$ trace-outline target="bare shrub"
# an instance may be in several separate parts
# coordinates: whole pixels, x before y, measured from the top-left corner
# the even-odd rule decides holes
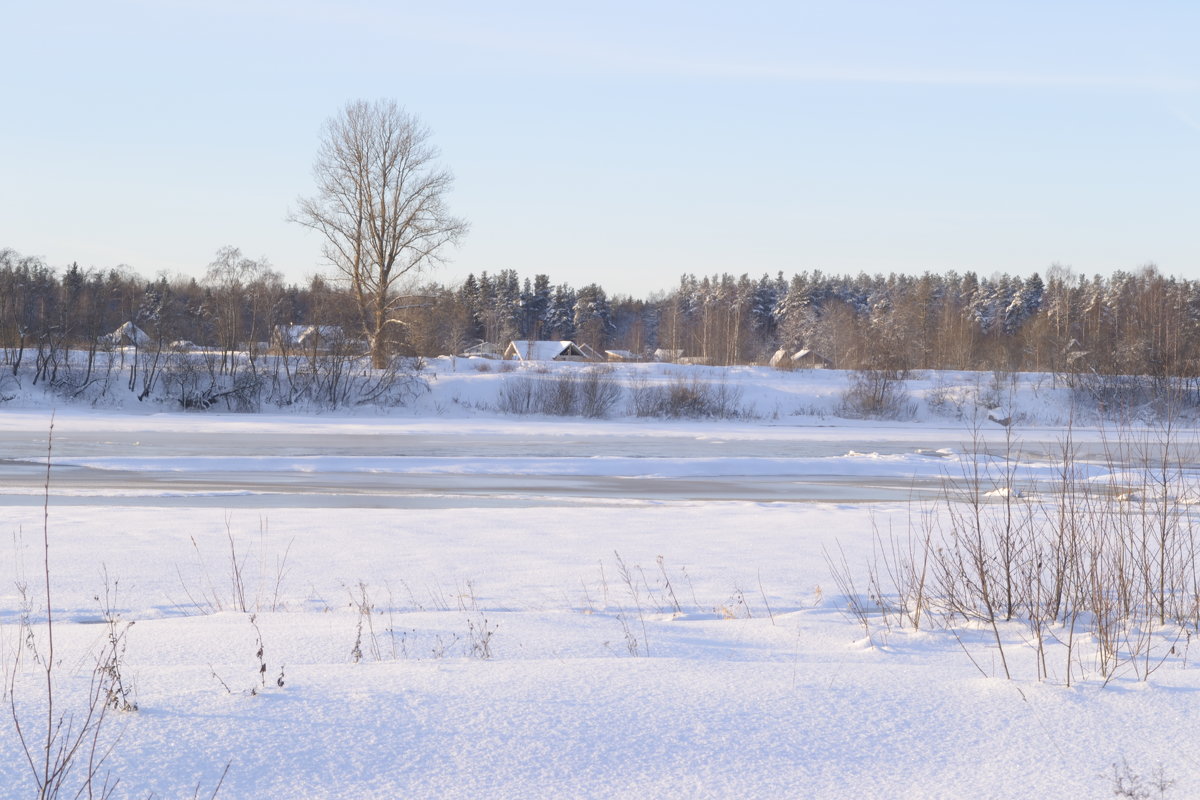
[[[261,368],[249,370],[252,377],[243,377],[231,395],[231,401],[239,404],[234,410],[255,410],[256,404],[264,401],[283,406],[307,406],[332,409],[349,406],[371,405],[385,407],[404,405],[430,388],[423,375],[426,365],[423,359],[398,356],[390,357],[379,367],[374,367],[355,342],[339,338],[330,338],[325,348],[286,352],[270,359],[261,359]],[[257,378],[258,386],[249,383]]]
[[[468,618],[468,649],[471,656],[486,660],[492,658],[492,639],[498,628],[498,623],[490,624],[487,618],[480,615],[478,620]]]
[[[553,416],[574,416],[577,410],[581,382],[576,372],[572,371],[538,377],[536,387],[536,409],[538,413]]]
[[[724,380],[709,384],[709,416],[721,419],[726,419],[752,416],[742,405],[743,390],[740,386],[730,384]]]
[[[1169,790],[1173,788],[1176,782],[1166,777],[1165,770],[1161,764],[1156,767],[1152,775],[1148,776],[1135,772],[1130,766],[1127,760],[1123,757],[1120,764],[1115,763],[1111,764],[1111,786],[1113,796],[1133,800],[1150,800],[1154,798],[1164,798]]]
[[[523,375],[506,378],[500,388],[497,405],[502,413],[519,415],[530,414],[544,414],[550,416],[582,416],[595,418],[606,417],[620,398],[622,392],[609,367],[594,367],[580,371],[540,372],[533,375]]]
[[[839,415],[852,418],[875,418],[892,419],[911,418],[915,413],[915,407],[905,389],[903,380],[895,370],[881,369],[868,369],[852,372],[849,387],[843,392],[839,409]]]
[[[658,400],[658,391],[644,377],[640,375],[630,383],[628,398],[629,413],[637,417],[650,417],[657,416]]]
[[[16,396],[15,389],[20,387],[17,380],[6,372],[0,372],[0,403],[11,401]]]
[[[1105,419],[1126,420],[1139,418],[1154,420],[1176,415],[1185,408],[1194,408],[1200,398],[1196,391],[1196,378],[1131,374],[1109,374],[1089,370],[1067,374],[1066,380],[1075,401],[1086,407],[1094,407]]]
[[[742,404],[742,388],[723,381],[704,381],[697,377],[674,376],[665,384],[653,384],[644,380],[635,381],[629,391],[629,410],[633,415],[641,417],[685,418],[711,418],[726,419],[752,416]]]
[[[614,368],[601,366],[590,368],[583,373],[578,392],[578,413],[582,416],[592,418],[606,418],[621,398],[621,389],[614,376]]]
[[[708,392],[707,385],[694,378],[689,381],[677,378],[665,387],[660,404],[661,411],[659,416],[696,418],[708,416]]]
[[[961,387],[952,385],[946,382],[945,378],[939,374],[934,384],[925,394],[925,401],[930,410],[936,413],[952,417],[960,420],[964,418],[964,412],[971,399],[971,392]]]
[[[535,400],[536,392],[536,387],[533,379],[528,376],[517,376],[505,379],[499,391],[498,398],[498,408],[502,413],[520,415],[534,413],[536,408]]]

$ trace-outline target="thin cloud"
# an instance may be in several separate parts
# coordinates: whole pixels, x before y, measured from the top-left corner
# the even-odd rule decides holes
[[[802,83],[829,83],[969,87],[1073,89],[1180,92],[1200,90],[1200,80],[1154,76],[1068,75],[989,71],[927,70],[906,68],[894,69],[879,67],[859,68],[743,63],[722,63],[677,61],[663,63],[676,73],[718,78],[771,80]]]

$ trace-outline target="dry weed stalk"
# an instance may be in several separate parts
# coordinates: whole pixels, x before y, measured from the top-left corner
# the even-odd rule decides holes
[[[1013,678],[1009,649],[1017,638],[1032,650],[1037,680],[1061,679],[1068,685],[1094,674],[1105,684],[1122,673],[1144,682],[1200,630],[1200,574],[1195,520],[1188,504],[1197,488],[1183,466],[1191,462],[1175,422],[1169,418],[1139,431],[1126,428],[1102,432],[1103,458],[1096,464],[1081,463],[1070,426],[1059,446],[1055,482],[1038,486],[1032,499],[1020,478],[1021,449],[1008,426],[1000,451],[986,448],[976,421],[960,478],[966,490],[956,496],[947,492],[934,510],[921,510],[921,522],[901,536],[874,534],[866,598],[857,592],[843,553],[837,560],[825,554],[835,581],[846,598],[851,614],[870,636],[873,624],[919,627],[939,623],[964,642],[955,620],[987,630],[1003,676]],[[1103,479],[1086,479],[1087,470],[1103,472]]]

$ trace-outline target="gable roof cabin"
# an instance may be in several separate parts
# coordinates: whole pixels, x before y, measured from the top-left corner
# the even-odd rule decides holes
[[[152,338],[131,322],[125,322],[114,331],[99,338],[100,343],[118,346],[128,345],[143,346],[150,344]]]
[[[584,352],[571,341],[512,340],[504,352],[504,359],[509,360],[532,361],[584,361],[588,360]]]
[[[831,361],[808,348],[804,348],[791,355],[791,365],[804,368],[827,368],[831,366]]]
[[[798,368],[828,368],[832,362],[808,348],[804,348],[790,354],[785,348],[780,348],[771,357],[769,361],[770,366],[783,369]]]

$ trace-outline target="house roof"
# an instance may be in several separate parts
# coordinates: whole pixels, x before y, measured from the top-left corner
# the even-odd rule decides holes
[[[505,351],[506,356],[512,355],[521,360],[533,361],[546,360],[552,360],[564,356],[584,357],[584,353],[571,341],[513,340]]]
[[[463,350],[463,354],[467,356],[478,355],[499,355],[501,351],[500,346],[494,343],[485,341],[480,341]]]
[[[340,340],[344,335],[341,327],[334,325],[310,325],[292,324],[275,326],[275,337],[279,342],[289,344],[304,344],[310,341],[315,336],[322,340]]]
[[[131,322],[127,321],[118,327],[117,329],[107,336],[107,340],[116,344],[124,342],[130,342],[139,346],[145,345],[151,342],[151,338],[137,326]]]
[[[589,345],[585,343],[582,343],[578,345],[581,352],[587,357],[593,360],[604,360],[604,356],[599,352]]]

